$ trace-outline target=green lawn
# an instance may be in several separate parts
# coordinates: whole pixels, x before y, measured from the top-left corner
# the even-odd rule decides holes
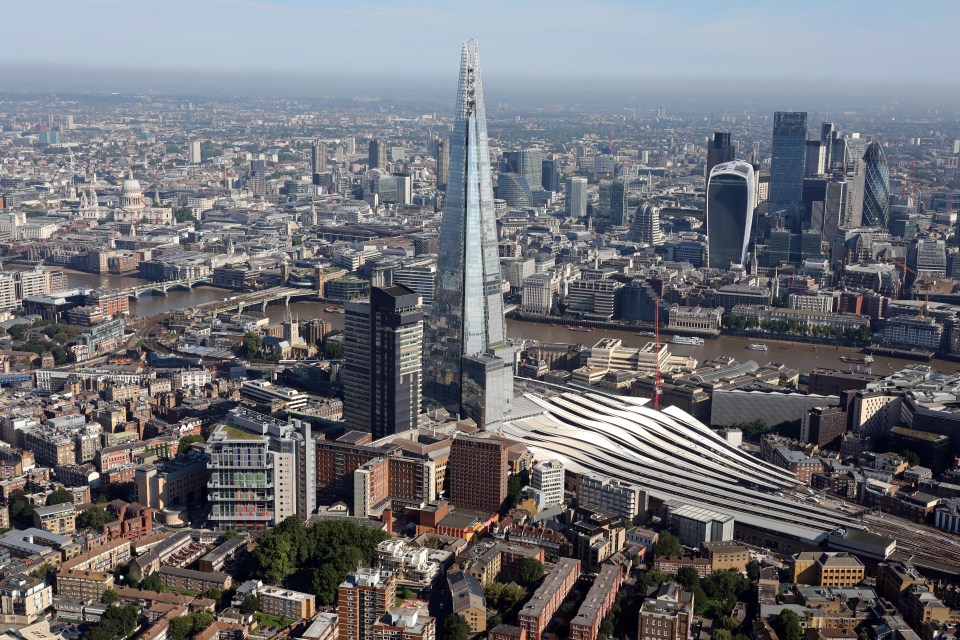
[[[273,626],[282,629],[291,623],[291,621],[286,619],[262,613],[263,612],[257,612],[253,615],[261,627],[266,627]]]

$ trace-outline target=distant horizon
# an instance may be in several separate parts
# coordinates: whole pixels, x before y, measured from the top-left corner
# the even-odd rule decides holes
[[[23,90],[68,91],[80,84],[92,90],[255,93],[273,91],[310,96],[328,93],[383,94],[454,93],[461,42],[477,39],[485,84],[491,87],[550,90],[563,85],[571,94],[586,90],[620,91],[622,85],[701,96],[744,92],[741,103],[771,95],[802,98],[811,104],[831,104],[851,96],[881,104],[907,100],[917,104],[956,105],[960,91],[953,44],[960,22],[955,0],[844,2],[809,0],[801,3],[761,0],[690,0],[680,3],[667,0],[595,0],[587,4],[573,0],[489,0],[481,5],[461,5],[430,0],[170,0],[159,5],[145,0],[45,0],[40,13],[37,3],[6,3],[4,15],[7,24],[41,24],[41,32],[31,28],[7,29],[0,57],[0,91]]]
[[[960,113],[960,79],[949,85],[905,81],[893,87],[882,83],[826,81],[808,77],[785,78],[683,78],[645,77],[621,78],[593,77],[547,78],[532,76],[497,76],[484,72],[483,80],[492,108],[500,101],[551,106],[612,99],[641,108],[676,105],[702,99],[704,108],[750,109],[776,105],[779,110],[802,110],[901,106],[905,108]],[[45,95],[112,94],[130,95],[148,93],[174,97],[218,98],[233,97],[256,99],[273,97],[312,100],[356,100],[365,98],[451,107],[456,89],[455,69],[449,74],[390,76],[331,74],[256,74],[227,71],[195,70],[188,72],[129,67],[91,68],[38,65],[20,65],[13,67],[0,61],[0,97],[23,93]]]

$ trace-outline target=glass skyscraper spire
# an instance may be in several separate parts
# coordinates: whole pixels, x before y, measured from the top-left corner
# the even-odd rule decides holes
[[[863,226],[878,227],[886,227],[889,214],[889,172],[885,156],[882,147],[876,140],[869,145],[863,158],[865,165],[865,183],[863,199],[862,222]]]
[[[505,338],[501,277],[488,141],[477,45],[472,41],[463,45],[453,135],[450,142],[449,171],[445,205],[440,234],[436,289],[426,332],[424,367],[425,394],[429,401],[474,419],[481,427],[499,423],[508,411],[512,393],[512,358],[507,357]]]

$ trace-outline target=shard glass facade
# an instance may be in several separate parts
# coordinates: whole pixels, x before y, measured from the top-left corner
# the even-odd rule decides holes
[[[862,225],[873,227],[886,227],[889,215],[889,197],[890,193],[889,180],[889,172],[884,152],[880,144],[874,140],[868,147],[864,156],[865,168],[865,181],[863,198]]]
[[[508,410],[512,391],[504,397],[504,389],[512,387],[506,378],[512,378],[512,359],[498,357],[506,354],[502,293],[496,222],[481,77],[476,43],[470,42],[463,46],[453,135],[450,142],[449,172],[444,213],[441,226],[435,295],[426,329],[424,368],[425,394],[429,403],[474,418],[482,426],[497,423]],[[483,362],[483,367],[468,366],[479,357]]]

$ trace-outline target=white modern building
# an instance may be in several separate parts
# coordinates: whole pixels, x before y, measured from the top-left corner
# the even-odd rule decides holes
[[[562,505],[564,496],[564,481],[565,473],[563,465],[559,460],[551,459],[539,462],[534,466],[531,475],[531,485],[544,494],[546,506]]]
[[[675,529],[682,545],[693,547],[698,547],[707,542],[716,542],[734,540],[734,517],[705,508],[680,503],[669,502],[664,504],[670,523]]]
[[[577,488],[577,498],[578,504],[587,508],[593,508],[631,520],[641,513],[646,511],[647,505],[646,492],[638,485],[597,473],[587,473],[580,476]]]

